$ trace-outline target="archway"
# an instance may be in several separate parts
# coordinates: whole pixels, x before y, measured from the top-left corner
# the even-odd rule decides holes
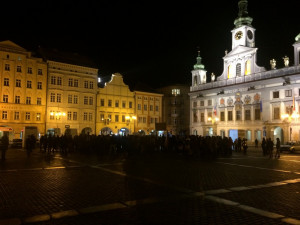
[[[108,135],[112,134],[112,130],[108,127],[105,127],[101,129],[100,134],[103,135]]]
[[[89,127],[85,127],[87,128],[83,128],[81,132],[83,134],[91,134],[92,133],[92,129]]]
[[[279,138],[282,144],[283,142],[284,144],[284,138],[282,137],[284,137],[283,133],[283,129],[280,127],[276,127],[274,130],[274,139],[273,139],[275,142],[276,138]]]

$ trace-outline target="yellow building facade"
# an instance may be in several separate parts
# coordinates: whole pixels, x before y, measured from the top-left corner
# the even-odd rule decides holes
[[[137,91],[136,89],[135,94],[135,100],[136,118],[137,118],[135,122],[135,132],[146,135],[151,134],[156,130],[155,128],[155,124],[158,123],[162,122],[162,100],[163,94],[155,93],[156,92]]]
[[[73,136],[83,133],[88,134],[95,134],[96,112],[96,101],[97,87],[98,69],[90,66],[87,59],[77,54],[59,52],[46,49],[40,49],[39,52],[47,63],[48,67],[47,107],[45,124],[46,123],[47,134],[55,135],[70,134]]]
[[[0,134],[5,131],[9,132],[10,141],[15,138],[22,138],[25,127],[36,127],[38,134],[45,134],[45,128],[46,97],[47,79],[47,64],[40,58],[34,57],[32,53],[10,41],[2,41],[0,44],[0,95]]]
[[[134,133],[135,128],[134,124],[136,116],[135,113],[134,96],[134,92],[130,91],[129,87],[124,83],[122,75],[118,73],[114,73],[108,81],[104,83],[103,87],[98,87],[97,100],[97,106],[96,133],[97,135],[101,134],[105,135],[110,134],[126,135]]]

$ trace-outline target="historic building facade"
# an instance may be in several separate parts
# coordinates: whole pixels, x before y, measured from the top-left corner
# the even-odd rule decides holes
[[[135,122],[135,132],[139,132],[138,133],[147,135],[152,134],[156,134],[156,129],[155,125],[158,123],[162,122],[162,100],[163,94],[152,92],[150,92],[146,90],[139,89],[134,91],[135,95],[135,100],[136,118],[137,118]]]
[[[110,134],[123,135],[133,134],[135,129],[135,119],[136,121],[134,92],[130,90],[128,86],[124,83],[122,75],[118,73],[114,73],[106,83],[104,78],[102,86],[98,88],[97,97],[97,106],[96,133],[97,135],[101,134],[106,135]]]
[[[67,53],[58,52],[54,50],[44,49],[39,49],[39,53],[47,63],[48,68],[47,107],[45,123],[46,125],[46,133],[53,135],[59,135],[67,133],[73,135],[84,133],[95,134],[96,130],[96,102],[98,69],[85,59],[78,55]]]
[[[222,74],[216,78],[214,74],[211,74],[210,82],[207,82],[206,71],[204,67],[200,53],[198,53],[197,61],[192,72],[192,85],[190,88],[190,130],[191,134],[200,135],[211,135],[230,136],[234,141],[237,137],[246,138],[253,143],[256,138],[261,141],[263,137],[274,139],[278,137],[284,142],[300,140],[299,108],[300,94],[300,67],[299,62],[300,42],[299,34],[294,45],[294,65],[290,65],[289,58],[284,56],[284,67],[277,68],[275,59],[270,60],[271,70],[267,70],[256,65],[257,49],[255,46],[255,29],[251,24],[253,19],[248,16],[247,7],[247,1],[239,1],[239,11],[237,19],[234,22],[235,28],[231,31],[232,41],[232,50],[229,52],[225,52],[224,61],[224,69]]]
[[[190,90],[188,85],[180,84],[166,86],[158,89],[159,92],[163,94],[162,105],[162,119],[166,124],[166,130],[173,135],[189,135],[190,129],[189,130],[190,118],[190,112],[189,114],[190,106],[190,100],[188,94]]]
[[[0,86],[1,100],[0,109],[0,137],[2,132],[9,132],[10,141],[15,138],[22,138],[25,127],[36,127],[39,133],[44,134],[45,132],[46,95],[47,81],[47,64],[40,58],[34,57],[32,53],[10,41],[2,41],[0,44]]]

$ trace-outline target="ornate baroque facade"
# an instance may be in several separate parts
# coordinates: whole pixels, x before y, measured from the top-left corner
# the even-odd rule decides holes
[[[215,79],[215,74],[211,75],[210,82],[207,82],[206,71],[201,61],[200,53],[198,54],[197,61],[192,72],[192,85],[190,88],[190,103],[191,109],[190,130],[191,134],[204,135],[211,135],[230,136],[234,139],[238,137],[245,138],[252,142],[257,138],[260,142],[263,137],[274,139],[278,137],[284,142],[300,140],[299,108],[300,94],[300,67],[299,62],[300,40],[298,35],[294,44],[294,65],[290,65],[288,56],[283,57],[284,66],[281,68],[277,68],[275,60],[270,60],[270,70],[257,66],[256,61],[257,48],[255,48],[255,30],[251,24],[253,19],[248,16],[247,7],[247,1],[244,0],[239,2],[239,11],[237,19],[234,22],[235,28],[231,31],[232,41],[232,50],[223,56],[224,64],[224,69],[222,74]]]

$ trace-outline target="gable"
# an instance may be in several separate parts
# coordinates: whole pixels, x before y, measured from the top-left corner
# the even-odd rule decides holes
[[[238,46],[236,47],[230,52],[225,56],[223,57],[224,59],[233,57],[237,55],[243,54],[247,54],[256,52],[257,50],[257,48],[252,48],[244,46]]]
[[[7,41],[1,41],[0,43],[0,47],[2,47],[16,50],[21,51],[27,52],[27,50],[18,45],[13,42],[9,40],[5,40]]]

